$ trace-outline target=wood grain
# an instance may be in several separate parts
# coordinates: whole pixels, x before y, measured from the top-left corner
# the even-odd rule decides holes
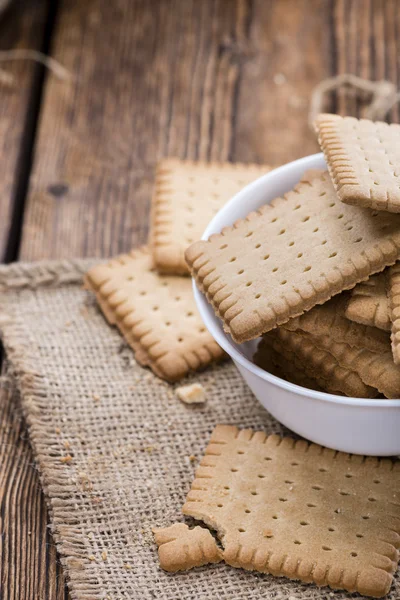
[[[389,80],[398,87],[400,62],[399,58],[400,54],[400,17],[399,4],[394,0],[370,0],[363,2],[356,0],[338,0],[333,4],[332,19],[332,34],[336,51],[334,56],[335,60],[335,69],[338,74],[352,73],[369,80]],[[340,90],[337,95],[337,113],[363,116],[365,104],[370,98],[358,99],[344,90]],[[397,104],[388,114],[388,121],[393,122],[399,122],[399,108]]]
[[[15,396],[10,389],[1,389],[0,394],[0,600],[62,600],[67,598],[64,578],[48,526],[48,516],[26,431]],[[39,90],[40,67],[29,61],[1,62],[0,70],[13,79],[9,83],[3,79],[0,84],[0,261],[11,259],[14,251],[19,249],[9,237],[18,235],[20,212],[23,208],[22,188],[26,183],[23,179],[27,173],[29,153],[29,139],[33,131],[32,114]],[[34,0],[18,1],[0,18],[0,50],[24,48],[41,49],[48,12],[48,3]]]
[[[48,517],[44,498],[40,486],[38,474],[36,470],[25,424],[21,414],[18,397],[10,380],[6,387],[0,388],[0,504],[0,600],[63,600],[67,598],[64,578],[61,567],[57,559],[56,549],[48,527]]]
[[[0,262],[4,261],[7,247],[21,172],[22,163],[25,158],[24,149],[29,128],[28,124],[30,117],[29,111],[32,105],[32,97],[35,92],[35,83],[38,77],[38,69],[36,65],[29,61],[0,62],[0,228]],[[19,1],[0,18],[0,50],[26,48],[41,49],[44,28],[47,12],[47,6],[45,2],[31,0],[23,3]],[[13,81],[7,81],[11,77]]]
[[[315,135],[308,126],[309,102],[313,88],[323,79],[331,75],[330,11],[328,2],[316,0],[311,2],[295,1],[288,2],[257,2],[247,16],[247,32],[237,33],[236,39],[249,47],[248,57],[239,61],[241,68],[238,81],[236,114],[231,133],[233,149],[232,159],[278,165],[318,151]]]
[[[53,46],[55,56],[77,76],[74,83],[59,82],[50,77],[47,83],[23,233],[21,258],[29,260],[70,256],[105,256],[124,251],[146,240],[148,214],[156,162],[159,157],[171,155],[197,159],[254,161],[278,164],[316,150],[315,142],[306,122],[307,100],[313,86],[329,73],[329,40],[323,32],[330,26],[325,0],[315,2],[311,12],[308,0],[288,0],[284,2],[195,0],[173,2],[136,0],[111,3],[101,0],[87,4],[77,0],[63,3]]]

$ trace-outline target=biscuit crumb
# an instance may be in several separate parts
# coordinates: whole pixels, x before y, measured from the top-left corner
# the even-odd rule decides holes
[[[89,532],[88,534],[88,538],[91,540],[92,540],[94,536],[93,532]]]
[[[197,383],[189,385],[180,387],[176,389],[176,394],[181,401],[187,404],[202,404],[206,402],[206,396],[205,391],[202,385]]]
[[[96,394],[93,394],[93,400],[96,402],[100,401],[100,396]]]
[[[124,568],[127,570],[131,570],[132,567],[130,566],[132,565],[126,564],[125,563]]]
[[[189,461],[192,463],[196,461],[196,457],[194,455],[190,455],[189,457]]]
[[[105,561],[107,560],[107,552],[105,551],[103,551],[101,555],[104,562]]]
[[[94,555],[91,555],[88,557],[90,561],[95,561],[96,559]]]
[[[64,443],[63,444],[65,449],[69,449],[70,447],[70,442],[68,441],[64,441]]]
[[[55,428],[55,432],[58,436],[61,432],[61,431],[59,427],[57,427]]]
[[[61,457],[60,458],[60,462],[65,463],[70,463],[72,461],[72,457],[69,453],[68,455]]]

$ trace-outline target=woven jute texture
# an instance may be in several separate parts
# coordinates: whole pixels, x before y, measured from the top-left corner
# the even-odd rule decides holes
[[[43,487],[48,501],[53,532],[68,579],[72,598],[77,600],[116,599],[230,600],[272,598],[281,599],[345,599],[353,596],[269,576],[247,572],[220,564],[173,575],[160,571],[151,528],[185,520],[180,512],[197,464],[188,457],[200,457],[216,424],[223,423],[281,433],[284,429],[272,419],[251,394],[232,364],[227,363],[191,378],[204,384],[209,400],[203,408],[191,408],[177,400],[172,388],[135,363],[133,355],[116,330],[107,325],[90,294],[82,289],[82,275],[90,263],[77,261],[28,265],[19,264],[0,268],[0,327],[10,370],[18,389]],[[400,598],[400,580],[398,574],[388,598],[394,600]],[[63,462],[69,453],[71,461]]]

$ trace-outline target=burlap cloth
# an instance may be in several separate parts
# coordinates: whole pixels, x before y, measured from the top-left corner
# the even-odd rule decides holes
[[[136,364],[133,355],[116,330],[107,325],[90,294],[82,289],[81,278],[89,263],[77,261],[27,265],[19,264],[0,268],[0,324],[10,372],[19,391],[42,483],[49,506],[52,529],[68,579],[72,598],[78,600],[115,599],[227,599],[231,600],[265,598],[309,599],[348,598],[353,596],[273,577],[243,571],[220,564],[173,575],[160,571],[151,528],[183,521],[180,510],[193,477],[196,464],[190,461],[190,455],[200,457],[215,424],[225,423],[251,427],[269,432],[283,432],[283,428],[271,418],[251,394],[232,364],[226,364],[194,377],[207,388],[208,402],[203,408],[189,408],[174,397],[173,389]],[[398,574],[388,598],[394,600],[400,598],[400,580]]]

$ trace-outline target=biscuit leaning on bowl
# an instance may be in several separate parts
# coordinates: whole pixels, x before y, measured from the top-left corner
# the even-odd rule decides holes
[[[316,177],[305,174],[302,180],[292,191],[277,199],[205,241],[196,242],[186,252],[186,258],[199,289],[205,293],[217,316],[221,318],[225,329],[237,343],[251,340],[322,303],[344,290],[352,288],[359,282],[393,264],[400,256],[400,215],[382,212],[373,217],[370,210],[348,205],[339,201],[327,171]]]

